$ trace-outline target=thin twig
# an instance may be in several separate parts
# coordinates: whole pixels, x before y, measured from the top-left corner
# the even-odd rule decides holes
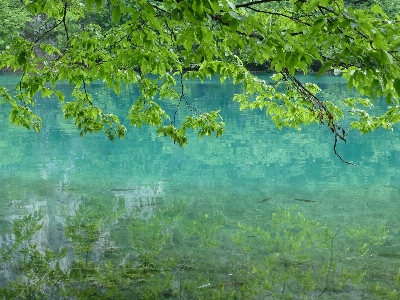
[[[176,116],[179,109],[180,105],[182,102],[182,100],[184,100],[186,105],[192,113],[192,114],[197,115],[199,115],[201,112],[194,106],[190,104],[186,98],[184,92],[183,75],[181,72],[180,76],[180,80],[181,90],[180,98],[175,110],[173,121],[170,123],[173,124],[175,127],[176,125]]]
[[[337,151],[336,148],[337,142],[337,138],[340,137],[336,132],[335,134],[334,149],[334,153],[338,156],[341,161],[345,163],[350,165],[357,166],[357,164],[347,161],[343,160],[341,156]]]
[[[66,35],[67,43],[69,43],[69,38],[68,29],[66,24],[66,20],[67,6],[68,6],[67,1],[65,1],[64,6],[63,16],[62,20],[64,27],[64,28]]]

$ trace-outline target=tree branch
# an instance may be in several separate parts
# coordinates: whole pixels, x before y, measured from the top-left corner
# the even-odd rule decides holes
[[[286,2],[288,1],[276,0],[260,0],[256,1],[252,1],[250,2],[237,5],[236,4],[236,8],[245,7],[250,8],[250,6],[260,4],[274,2]]]
[[[337,151],[336,149],[337,141],[338,137],[340,137],[336,132],[335,136],[334,147],[334,153],[338,156],[341,161],[345,163],[353,166],[357,166],[358,165],[351,162],[343,160],[341,156]]]
[[[66,0],[64,3],[64,8],[62,22],[63,22],[64,28],[66,35],[67,43],[69,43],[69,38],[68,29],[66,23],[66,19],[67,7],[68,5]]]

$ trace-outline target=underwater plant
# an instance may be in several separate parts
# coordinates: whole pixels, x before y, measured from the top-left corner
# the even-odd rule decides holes
[[[371,299],[395,299],[398,295],[396,288],[400,281],[400,272],[391,285],[377,282],[372,287],[362,281],[367,275],[367,269],[359,269],[358,259],[367,255],[371,248],[381,245],[387,237],[387,230],[345,225],[338,228],[332,228],[321,222],[308,218],[296,208],[285,209],[277,208],[272,214],[270,219],[257,227],[247,226],[240,223],[235,229],[221,212],[192,211],[189,205],[182,202],[153,208],[145,213],[140,208],[129,214],[125,211],[123,199],[118,199],[107,207],[100,210],[97,202],[90,199],[81,199],[74,216],[67,217],[64,226],[65,241],[57,245],[41,245],[37,238],[45,229],[45,219],[40,211],[15,220],[10,234],[3,235],[0,251],[2,265],[11,267],[13,271],[2,275],[7,280],[0,288],[0,299],[243,299],[331,299],[336,296],[366,295]]]

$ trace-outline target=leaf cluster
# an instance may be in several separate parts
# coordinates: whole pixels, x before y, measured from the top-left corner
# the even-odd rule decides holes
[[[10,118],[12,123],[40,131],[41,120],[31,109],[35,95],[50,96],[55,95],[61,101],[67,100],[63,109],[65,117],[73,119],[81,134],[103,131],[111,140],[124,137],[126,130],[119,117],[104,110],[96,97],[90,94],[90,85],[102,81],[119,96],[121,90],[135,84],[139,87],[141,95],[133,101],[127,117],[131,125],[138,127],[143,125],[154,126],[160,135],[167,136],[182,146],[187,143],[186,130],[193,129],[201,137],[215,133],[218,138],[223,132],[224,125],[218,111],[207,112],[185,118],[177,123],[175,116],[184,97],[184,78],[203,78],[218,75],[223,83],[226,78],[244,86],[244,92],[234,97],[245,109],[263,108],[279,128],[286,126],[297,128],[315,122],[328,126],[334,135],[345,141],[346,134],[338,122],[347,114],[348,108],[345,100],[340,107],[335,99],[321,100],[318,94],[321,90],[313,84],[300,83],[296,78],[298,71],[307,74],[312,66],[318,63],[317,78],[330,71],[343,76],[348,81],[348,89],[355,89],[363,99],[374,101],[383,96],[391,107],[383,115],[370,117],[361,111],[350,111],[355,120],[348,129],[357,129],[365,133],[380,127],[390,128],[399,121],[398,99],[400,95],[398,23],[378,5],[363,8],[347,5],[337,0],[311,1],[284,0],[274,1],[239,1],[217,0],[173,1],[74,0],[68,1],[52,0],[44,5],[42,0],[26,1],[20,10],[30,15],[38,25],[37,32],[31,36],[17,36],[0,55],[0,68],[10,68],[24,72],[14,93],[2,86],[1,98],[12,106]],[[275,72],[272,83],[265,83],[245,67],[250,64],[268,66],[268,70]],[[161,102],[165,100],[178,102],[174,116],[167,114]],[[65,95],[57,86],[62,82],[70,84],[75,90],[71,95]],[[191,108],[190,99],[185,99],[185,104]],[[112,22],[105,22],[107,15]]]

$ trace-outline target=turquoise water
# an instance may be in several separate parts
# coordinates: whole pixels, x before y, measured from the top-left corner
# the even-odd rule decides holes
[[[144,218],[150,214],[154,206],[161,207],[176,203],[185,203],[190,214],[195,215],[199,212],[211,214],[222,213],[226,219],[219,242],[229,238],[238,222],[254,226],[262,226],[277,207],[289,208],[298,205],[298,209],[308,217],[325,223],[335,229],[345,224],[357,226],[366,225],[374,228],[385,226],[391,233],[391,240],[372,253],[370,265],[363,260],[363,268],[371,269],[380,264],[389,278],[393,278],[400,266],[398,259],[393,259],[400,251],[397,230],[399,224],[400,152],[398,127],[393,131],[379,130],[369,135],[361,135],[355,131],[350,133],[346,144],[339,143],[337,149],[344,159],[356,163],[357,167],[344,164],[333,152],[333,136],[327,127],[314,125],[297,130],[291,129],[278,130],[262,111],[240,111],[238,104],[231,101],[234,94],[241,91],[241,87],[228,83],[221,86],[218,78],[204,82],[195,81],[185,82],[185,94],[191,105],[202,111],[220,109],[226,125],[225,132],[221,138],[198,138],[194,133],[189,135],[189,145],[181,148],[168,139],[157,135],[156,130],[146,127],[139,129],[129,126],[125,116],[138,94],[135,88],[126,89],[119,98],[101,83],[91,86],[89,90],[95,97],[95,102],[106,111],[119,115],[128,130],[125,139],[112,142],[103,134],[88,134],[82,137],[72,123],[63,118],[60,104],[54,99],[36,99],[35,110],[43,119],[43,128],[39,134],[9,125],[7,105],[1,105],[0,177],[1,229],[5,232],[10,228],[9,224],[16,218],[41,208],[45,216],[48,228],[40,238],[40,243],[52,247],[65,241],[60,232],[52,229],[61,227],[67,218],[75,215],[81,199],[90,199],[98,205],[112,206],[116,199],[123,199],[127,213],[143,208],[140,213]],[[316,82],[326,91],[322,97],[334,98],[348,94],[345,83],[337,77],[327,76]],[[15,81],[14,75],[4,74],[0,76],[0,84],[10,84]],[[166,112],[173,113],[177,102],[164,101]],[[191,110],[182,106],[177,115],[178,120]],[[376,112],[385,108],[386,103],[376,103]],[[66,85],[62,87],[67,93],[71,88]],[[349,120],[343,120],[342,124],[348,126]]]

